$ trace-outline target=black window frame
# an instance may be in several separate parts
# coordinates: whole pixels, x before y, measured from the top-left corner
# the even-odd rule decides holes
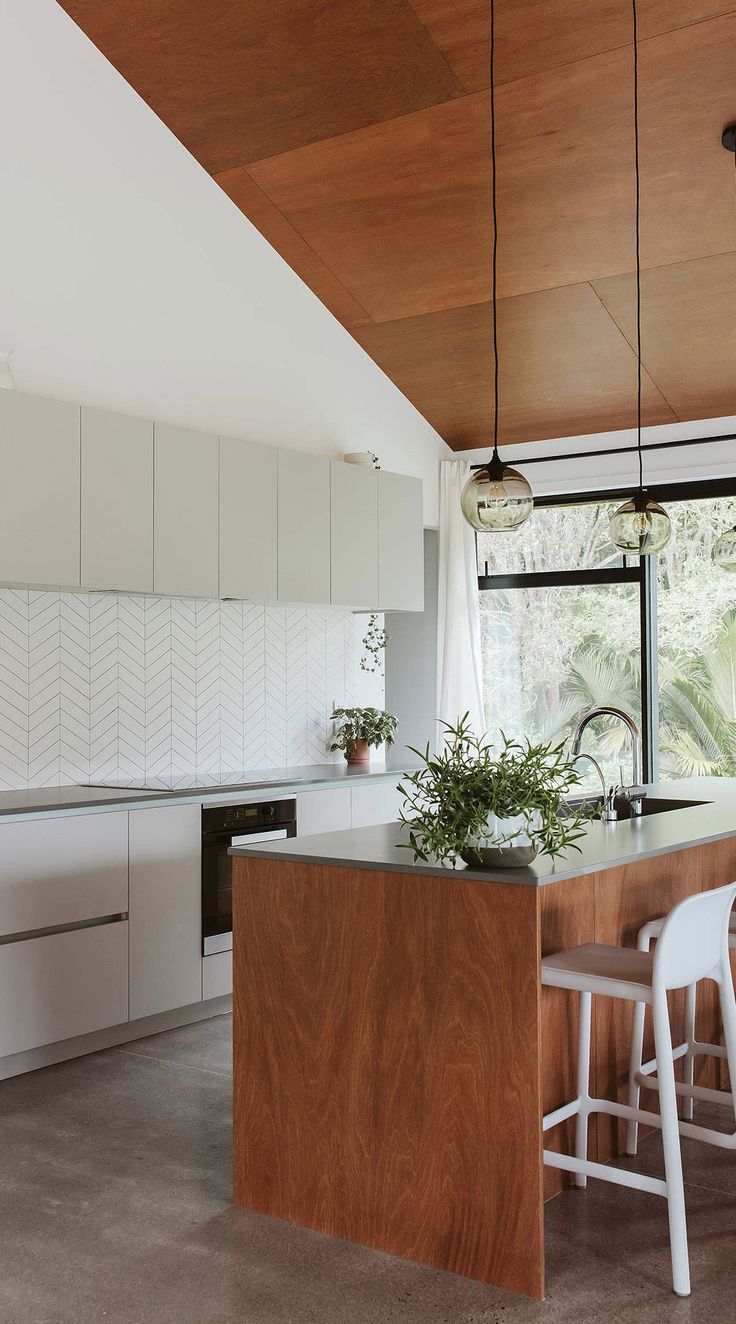
[[[631,564],[624,555],[621,566],[588,569],[477,575],[479,591],[626,583],[637,583],[639,592],[641,684],[641,728],[644,778],[646,782],[657,782],[659,774],[659,698],[657,620],[657,557],[646,556]],[[651,497],[665,506],[683,501],[706,500],[736,495],[736,477],[707,479],[646,485]],[[633,490],[628,487],[539,497],[534,500],[535,509],[555,508],[588,504],[614,504],[625,501]]]

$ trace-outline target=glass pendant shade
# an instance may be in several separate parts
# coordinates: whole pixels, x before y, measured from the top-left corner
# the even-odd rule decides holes
[[[625,553],[633,555],[652,555],[662,551],[670,540],[671,532],[671,523],[666,511],[643,490],[619,507],[610,520],[610,538],[618,549]]]
[[[495,452],[488,465],[473,472],[465,484],[461,496],[462,513],[469,524],[478,532],[500,532],[513,530],[524,524],[533,511],[533,494],[529,484],[522,474],[505,464]]]
[[[714,560],[722,569],[736,573],[736,527],[724,532],[719,538],[714,547]]]

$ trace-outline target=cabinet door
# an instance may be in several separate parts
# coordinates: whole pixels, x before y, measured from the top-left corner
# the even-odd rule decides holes
[[[81,509],[82,583],[86,588],[144,592],[153,591],[153,423],[82,406],[81,417]]]
[[[301,837],[318,833],[348,829],[351,825],[351,787],[332,787],[327,789],[297,794],[297,836]]]
[[[378,473],[371,468],[334,461],[331,465],[331,600],[332,604],[372,609],[378,605]]]
[[[305,454],[280,451],[278,455],[278,597],[280,601],[327,604],[330,600],[330,460]]]
[[[203,1001],[207,1001],[213,998],[231,995],[233,990],[232,976],[233,962],[233,955],[232,950],[203,957],[202,970]]]
[[[80,407],[9,391],[0,392],[0,581],[72,587],[80,586],[80,532],[79,509],[80,459]]]
[[[421,480],[380,471],[378,478],[379,502],[379,602],[380,610],[399,610],[422,611],[424,603],[423,576],[423,505]]]
[[[362,827],[398,821],[400,807],[404,798],[398,793],[397,783],[387,780],[351,788],[352,806],[352,827]]]
[[[277,471],[278,455],[276,449],[225,438],[220,438],[220,566],[219,595],[224,598],[275,601],[277,596]]]
[[[0,824],[0,935],[7,936],[124,913],[128,910],[128,814],[125,810],[106,813],[64,816],[32,821]]]
[[[129,814],[129,836],[130,1020],[202,1001],[201,897],[201,809],[199,805],[167,805],[149,809],[131,810]]]
[[[112,923],[5,944],[0,949],[0,1058],[128,1022],[128,986],[127,969],[128,925],[124,920]]]
[[[156,423],[154,429],[154,591],[159,594],[218,598],[218,437],[166,424]]]

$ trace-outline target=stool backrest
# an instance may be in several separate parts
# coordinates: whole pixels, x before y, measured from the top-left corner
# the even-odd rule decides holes
[[[666,988],[682,988],[700,979],[721,973],[728,967],[728,929],[730,914],[736,895],[736,883],[716,889],[695,894],[676,905],[667,917],[655,950],[653,973],[653,981]]]

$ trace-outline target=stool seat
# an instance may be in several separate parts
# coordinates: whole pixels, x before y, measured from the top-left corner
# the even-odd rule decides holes
[[[541,978],[544,985],[599,994],[634,1001],[650,1002],[652,993],[653,955],[648,952],[597,943],[589,943],[542,958],[541,964]]]

